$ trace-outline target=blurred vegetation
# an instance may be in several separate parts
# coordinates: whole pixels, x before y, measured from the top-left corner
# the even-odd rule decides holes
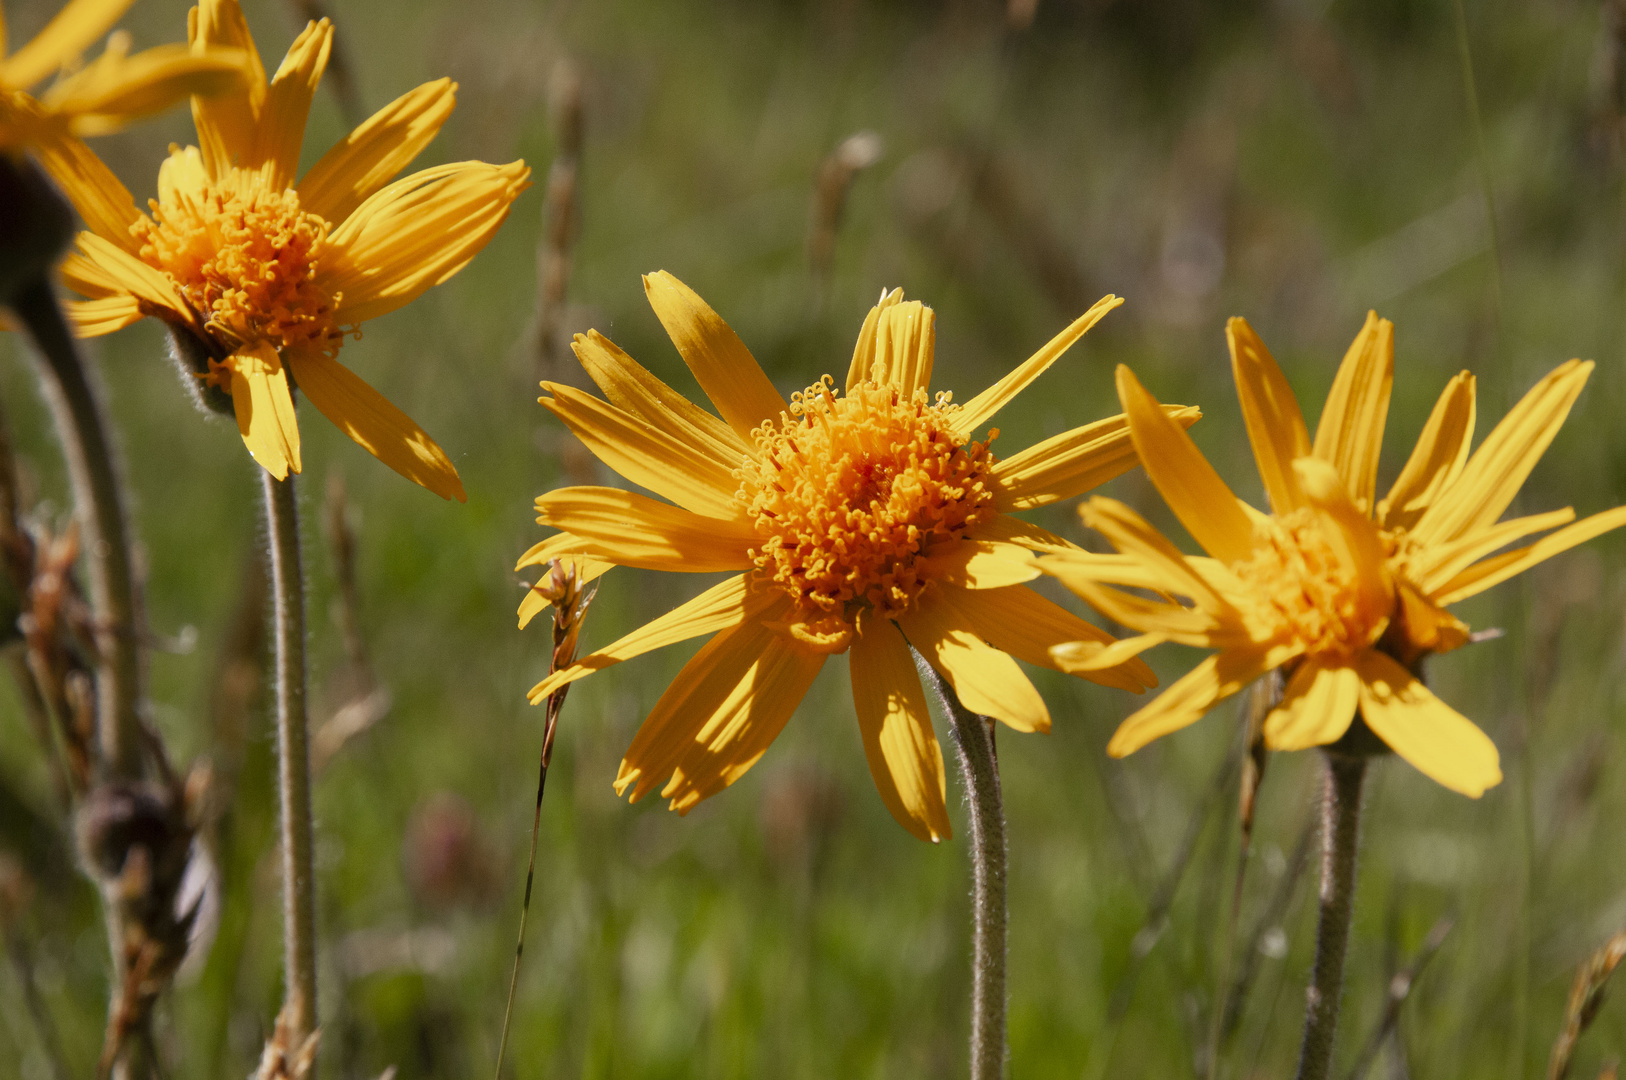
[[[556,483],[610,481],[535,404],[537,376],[580,382],[556,335],[597,327],[679,389],[698,393],[641,297],[639,272],[672,270],[720,310],[786,392],[843,369],[864,310],[895,284],[939,312],[937,387],[967,399],[1109,290],[1130,300],[999,418],[1005,452],[1113,411],[1112,365],[1129,362],[1159,397],[1205,408],[1194,437],[1241,495],[1262,500],[1230,382],[1222,320],[1245,314],[1276,353],[1312,419],[1368,306],[1397,322],[1397,371],[1382,484],[1388,484],[1446,379],[1465,366],[1478,373],[1482,433],[1545,371],[1573,355],[1598,359],[1598,373],[1515,509],[1596,511],[1626,499],[1626,76],[1620,0],[1487,0],[1465,5],[1465,39],[1452,0],[782,2],[327,0],[366,109],[441,74],[459,81],[461,106],[424,161],[527,158],[539,180],[495,242],[459,277],[348,343],[344,358],[436,436],[463,472],[469,505],[446,504],[397,478],[324,423],[304,425],[315,721],[384,688],[317,778],[325,1075],[467,1078],[491,1068],[518,910],[542,716],[523,696],[547,663],[546,627],[515,632],[516,556],[537,538],[529,500]],[[692,648],[673,648],[579,684],[566,706],[543,823],[537,892],[510,1056],[515,1077],[937,1077],[963,1069],[969,920],[964,845],[923,846],[894,825],[869,782],[840,664],[824,674],[776,746],[744,780],[682,820],[658,803],[618,804],[609,782],[639,720]],[[1434,662],[1432,684],[1501,746],[1508,782],[1470,802],[1389,760],[1372,782],[1337,1071],[1347,1070],[1379,1022],[1389,982],[1445,914],[1456,921],[1383,1043],[1374,1076],[1522,1077],[1542,1069],[1575,967],[1626,920],[1623,647],[1626,541],[1609,536],[1461,607],[1465,619],[1507,633]],[[1119,763],[1101,752],[1129,697],[1040,672],[1057,723],[1051,736],[1000,735],[1012,848],[1011,1050],[1014,1076],[1191,1076],[1215,1007],[1237,849],[1233,709]],[[192,412],[151,324],[93,344],[122,435],[155,633],[197,643],[151,658],[152,717],[177,755],[210,761],[219,820],[210,832],[225,891],[214,948],[173,994],[159,1025],[172,1077],[245,1076],[280,996],[273,794],[257,570],[258,486],[232,427]],[[13,866],[7,941],[21,942],[74,1076],[90,1074],[105,1008],[104,946],[92,890],[74,874],[44,761],[8,680],[0,694],[0,847]],[[1269,763],[1235,949],[1258,967],[1222,1056],[1223,1077],[1287,1076],[1296,1052],[1314,920],[1314,878],[1293,857],[1315,799],[1317,760],[1303,753]],[[547,172],[574,92],[583,118],[568,288],[540,321],[536,270]],[[63,469],[17,340],[0,341],[0,392],[39,514],[65,514]],[[602,644],[695,593],[697,582],[621,569],[604,580],[584,645]],[[0,967],[0,1075],[52,1076],[17,963]],[[141,199],[169,142],[193,139],[184,111],[97,145]],[[342,477],[355,534],[355,600],[346,609],[324,504],[329,477]],[[247,14],[272,67],[306,15],[305,4],[257,0]],[[1626,1005],[1616,998],[1578,1047],[1575,1077],[1626,1051]],[[186,0],[142,0],[126,22],[142,45],[180,37]],[[346,131],[332,87],[317,99],[306,164]],[[1146,915],[1189,835],[1191,858],[1162,927]],[[25,40],[57,0],[7,0],[12,40]],[[1464,43],[1475,64],[1486,155],[1480,161],[1462,76]],[[1138,473],[1108,490],[1175,528]],[[1087,544],[1068,506],[1039,518]],[[1195,655],[1168,648],[1153,659],[1166,678]],[[346,647],[345,609],[364,649]]]

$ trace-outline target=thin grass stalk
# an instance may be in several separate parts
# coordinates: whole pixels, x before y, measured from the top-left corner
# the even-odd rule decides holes
[[[1476,164],[1486,208],[1493,264],[1492,281],[1494,312],[1499,325],[1503,309],[1502,248],[1487,149],[1472,57],[1466,10],[1463,0],[1455,0],[1456,35],[1464,85],[1464,90],[1475,147]]]
[[[282,854],[285,987],[283,1011],[290,1046],[301,1047],[315,1031],[317,1018],[313,837],[306,687],[304,579],[301,560],[297,498],[293,475],[280,482],[261,470],[269,533],[268,544],[271,571],[279,790],[281,814],[279,828]]]
[[[1227,999],[1235,962],[1235,949],[1253,834],[1254,812],[1267,758],[1263,736],[1264,718],[1280,701],[1283,686],[1274,672],[1252,684],[1244,694],[1239,706],[1238,765],[1242,774],[1238,800],[1238,828],[1240,840],[1226,924],[1221,944],[1221,954],[1211,1011],[1202,1074],[1205,1080],[1214,1080],[1218,1073]]]
[[[1385,1007],[1379,1022],[1348,1075],[1347,1080],[1363,1080],[1378,1056],[1385,1042],[1397,1032],[1401,1010],[1429,962],[1443,944],[1454,925],[1452,916],[1444,916],[1436,921],[1410,965],[1398,972],[1391,978],[1386,996]]]
[[[970,1045],[970,1080],[999,1080],[1005,1075],[1007,998],[1006,973],[1008,917],[1007,890],[1007,846],[993,720],[967,710],[937,672],[916,653],[916,663],[925,682],[936,690],[949,719],[968,796],[973,887],[973,971]]]
[[[1325,1080],[1329,1077],[1353,907],[1362,788],[1368,759],[1329,751],[1324,753],[1327,771],[1322,811],[1322,868],[1315,959],[1307,995],[1306,1021],[1297,1076],[1298,1080]]]
[[[533,889],[542,805],[558,719],[569,688],[567,683],[549,695],[545,705],[545,728],[539,760],[539,772],[521,914],[494,1075],[500,1080],[509,1036]],[[586,611],[596,593],[596,586],[584,591],[574,564],[555,558],[550,563],[548,572],[535,587],[551,600],[554,609],[549,674],[574,664],[579,633]]]

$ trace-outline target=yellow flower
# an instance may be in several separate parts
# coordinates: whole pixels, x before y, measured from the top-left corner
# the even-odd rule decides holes
[[[445,498],[466,499],[455,469],[441,448],[414,422],[335,358],[342,343],[364,321],[395,310],[459,271],[492,237],[530,175],[523,163],[462,162],[431,168],[389,183],[431,140],[454,106],[455,85],[445,79],[425,84],[384,107],[294,182],[308,110],[329,56],[333,28],[326,19],[307,25],[268,84],[237,0],[208,0],[192,10],[189,31],[193,50],[240,48],[250,60],[246,88],[191,103],[200,147],[174,148],[160,171],[150,216],[138,212],[129,192],[88,153],[57,174],[89,227],[63,268],[64,282],[89,299],[69,307],[81,335],[108,334],[151,314],[167,322],[187,346],[200,389],[218,407],[230,407],[250,454],[278,480],[302,468],[291,389],[296,386],[340,429],[394,470]]]
[[[1313,444],[1287,381],[1263,344],[1243,319],[1230,319],[1227,333],[1243,416],[1273,514],[1264,515],[1236,498],[1183,430],[1171,423],[1126,366],[1116,376],[1135,447],[1153,484],[1208,557],[1187,557],[1129,507],[1100,497],[1081,508],[1082,518],[1119,548],[1117,557],[1065,553],[1041,560],[1041,565],[1106,615],[1143,633],[1109,648],[1088,640],[1056,650],[1063,668],[1086,672],[1168,640],[1220,650],[1124,722],[1108,745],[1110,755],[1123,756],[1200,718],[1210,707],[1274,668],[1288,676],[1282,702],[1266,719],[1263,733],[1270,749],[1289,750],[1331,744],[1346,734],[1357,712],[1370,730],[1420,771],[1452,790],[1476,797],[1501,780],[1497,748],[1482,731],[1431,693],[1415,673],[1422,658],[1466,643],[1469,629],[1445,609],[1550,557],[1626,522],[1626,507],[1575,522],[1571,508],[1497,522],[1561,426],[1594,365],[1575,360],[1560,366],[1531,390],[1470,457],[1475,415],[1475,380],[1466,370],[1450,381],[1387,498],[1376,499],[1375,480],[1393,373],[1393,326],[1372,313],[1337,371]],[[1106,586],[1141,588],[1188,603],[1148,598]],[[1511,543],[1560,526],[1531,545],[1504,551]]]
[[[1071,497],[1131,468],[1136,461],[1122,416],[1066,432],[1002,460],[973,435],[1120,300],[1108,296],[998,383],[963,405],[928,395],[935,341],[933,311],[892,291],[867,315],[843,388],[827,376],[786,403],[738,337],[695,293],[666,273],[644,278],[647,298],[721,419],[685,399],[596,332],[575,338],[576,354],[609,401],[551,382],[542,401],[599,458],[618,473],[671,502],[608,487],[566,487],[538,498],[539,522],[562,530],[524,555],[520,568],[574,554],[590,578],[612,565],[733,575],[686,604],[538,684],[529,695],[534,704],[562,685],[651,649],[704,634],[714,635],[657,701],[622,762],[616,788],[636,801],[659,786],[680,814],[735,781],[760,757],[782,728],[829,655],[849,650],[853,697],[871,773],[886,805],[900,823],[923,840],[949,836],[942,758],[910,651],[911,643],[946,679],[966,707],[1022,731],[1045,731],[1051,723],[1044,703],[1012,657],[1055,668],[1050,646],[1080,637],[1110,645],[1112,638],[1025,587],[1037,574],[1030,552],[1070,546],[1010,513]],[[1149,668],[1132,660],[1086,673],[1094,681],[1138,692],[1156,681]],[[534,590],[519,610],[521,627],[547,604]],[[1195,422],[1197,410],[1172,408],[1171,424]]]
[[[84,136],[108,133],[137,118],[165,109],[191,93],[208,94],[226,90],[241,82],[243,54],[237,50],[194,51],[178,45],[162,46],[131,55],[128,34],[113,34],[99,59],[78,67],[83,50],[107,33],[133,0],[70,0],[33,40],[7,56],[4,14],[0,10],[0,151],[29,145],[48,156],[64,153],[61,143],[66,134]],[[67,72],[37,98],[26,91],[58,72]]]

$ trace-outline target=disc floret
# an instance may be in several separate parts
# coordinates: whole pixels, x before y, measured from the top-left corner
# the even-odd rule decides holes
[[[316,273],[330,227],[326,219],[302,209],[297,191],[267,187],[258,171],[233,169],[218,180],[165,188],[162,199],[150,201],[151,218],[142,218],[131,227],[144,262],[169,276],[208,332],[229,352],[264,342],[279,350],[294,348],[335,356],[346,334],[336,321],[337,295],[331,295],[317,282]]]
[[[972,441],[952,430],[950,418],[957,409],[945,392],[931,402],[923,388],[906,395],[894,386],[863,381],[841,394],[828,376],[793,397],[785,413],[755,430],[757,456],[740,468],[740,498],[747,506],[761,544],[749,551],[759,575],[794,597],[794,613],[786,628],[797,639],[835,651],[846,647],[857,619],[867,609],[890,619],[910,609],[933,579],[922,558],[940,545],[963,538],[995,515],[989,442]]]

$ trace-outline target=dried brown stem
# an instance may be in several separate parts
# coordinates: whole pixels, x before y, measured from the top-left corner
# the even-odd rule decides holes
[[[537,256],[538,289],[537,304],[537,372],[544,381],[558,377],[566,352],[563,340],[565,300],[572,269],[572,252],[580,230],[579,177],[584,136],[583,84],[575,65],[567,59],[557,63],[551,79],[550,96],[556,150],[547,177],[543,210],[543,229]]]
[[[1575,1048],[1581,1036],[1594,1020],[1602,1004],[1610,977],[1626,958],[1626,930],[1614,936],[1582,965],[1573,984],[1566,1008],[1564,1026],[1552,1049],[1547,1076],[1549,1080],[1565,1080],[1570,1071]]]

